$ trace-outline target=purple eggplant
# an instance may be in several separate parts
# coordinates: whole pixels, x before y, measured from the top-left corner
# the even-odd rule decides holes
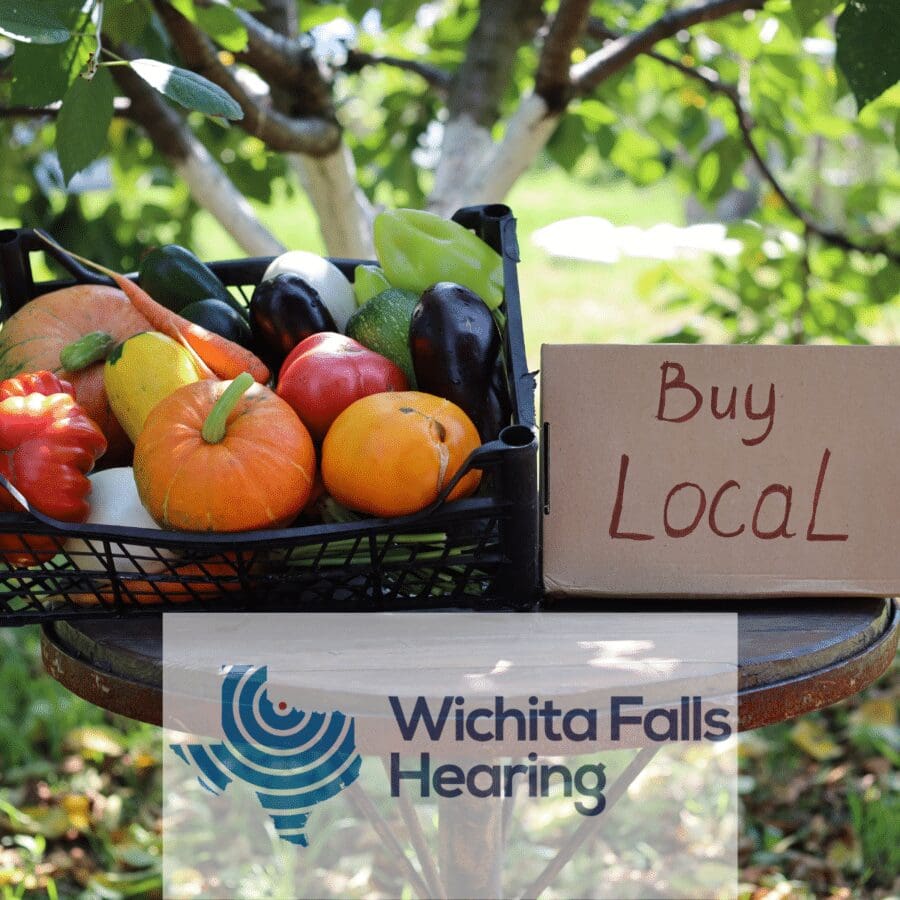
[[[255,289],[250,302],[250,322],[257,349],[267,362],[277,370],[290,351],[305,338],[320,332],[338,332],[337,327],[331,314],[315,288],[299,275],[286,273],[260,283]]]
[[[464,410],[475,424],[483,441],[494,440],[502,428],[510,422],[511,408],[500,333],[491,313],[480,297],[467,288],[453,282],[438,282],[424,291],[412,315],[410,327],[410,347],[418,389],[448,399]]]

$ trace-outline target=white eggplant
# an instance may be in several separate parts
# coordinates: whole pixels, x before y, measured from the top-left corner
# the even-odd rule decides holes
[[[89,476],[92,488],[90,496],[90,513],[86,523],[160,530],[159,526],[145,509],[140,500],[131,467],[120,467],[99,471]],[[157,573],[166,570],[165,559],[172,559],[175,554],[171,551],[154,551],[150,548],[138,545],[111,543],[115,570],[120,573]],[[106,571],[107,565],[103,541],[72,538],[66,541],[64,548],[76,568],[86,571]],[[121,554],[123,551],[136,558],[136,563]]]
[[[299,276],[317,291],[322,301],[330,313],[340,331],[344,334],[347,322],[357,307],[352,285],[339,269],[327,259],[307,251],[292,250],[284,253],[273,260],[263,275],[263,282],[284,274],[295,274]]]

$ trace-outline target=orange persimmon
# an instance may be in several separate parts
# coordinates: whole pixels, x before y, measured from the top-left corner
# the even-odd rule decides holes
[[[134,475],[141,501],[161,527],[179,530],[231,532],[282,527],[292,521],[304,507],[312,487],[315,470],[315,452],[309,433],[289,405],[265,386],[254,383],[251,374],[244,373],[231,382],[201,381],[182,387],[161,401],[149,414],[135,448]]]
[[[473,450],[481,445],[478,431],[467,415],[451,401],[421,392],[407,391],[374,394],[356,401],[337,417],[326,435],[322,450],[322,476],[328,493],[345,506],[381,517],[399,516],[418,512],[433,503]],[[480,481],[480,471],[474,469],[462,478],[447,499],[453,500],[468,496],[476,490]]]

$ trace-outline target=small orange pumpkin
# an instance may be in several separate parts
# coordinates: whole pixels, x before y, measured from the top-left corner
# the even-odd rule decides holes
[[[327,433],[322,450],[322,476],[327,490],[337,501],[353,509],[383,517],[390,517],[416,513],[433,503],[467,458],[481,443],[476,427],[462,409],[446,399],[420,392],[407,391],[375,394],[356,401],[337,417]],[[472,494],[480,483],[481,471],[473,470],[465,475],[448,497],[452,501]]]
[[[189,531],[235,532],[284,526],[294,519],[306,503],[312,488],[315,469],[315,452],[309,433],[289,405],[266,387],[255,383],[250,373],[244,373],[231,382],[201,381],[182,387],[161,401],[149,414],[135,448],[134,475],[141,501],[161,527]]]

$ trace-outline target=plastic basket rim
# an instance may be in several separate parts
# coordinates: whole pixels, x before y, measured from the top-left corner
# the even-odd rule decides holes
[[[187,547],[194,549],[208,548],[214,552],[239,545],[243,548],[269,546],[289,542],[313,542],[318,538],[370,536],[451,524],[459,518],[493,513],[501,516],[505,505],[498,496],[482,496],[447,502],[442,500],[430,507],[410,515],[387,518],[366,517],[350,522],[302,525],[237,532],[189,532],[94,523],[67,523],[44,516],[37,517],[26,512],[0,512],[0,533],[8,533],[7,527],[17,526],[22,533],[31,531],[67,539],[75,538],[165,545],[170,548]],[[508,245],[507,224],[516,222],[512,210],[501,203],[460,209],[453,217],[476,211],[484,221],[494,219],[501,229],[501,256],[504,261],[504,277],[507,271],[507,261],[511,262],[515,280],[515,301],[519,304],[518,281],[515,274],[519,250],[512,230],[512,246]],[[505,444],[499,440],[491,442],[499,453],[537,453],[538,436],[534,424],[520,421],[520,407],[514,402],[511,429],[527,428],[531,433],[531,441]],[[211,268],[265,267],[276,256],[255,256],[243,258],[205,261]],[[76,278],[72,280],[54,280],[31,283],[35,290],[31,299],[54,290],[84,283]],[[360,265],[379,265],[376,260],[323,256],[341,269],[350,269]],[[10,234],[35,236],[32,228],[0,230],[0,240]],[[471,461],[479,454],[477,449],[457,475],[482,466],[472,466]],[[104,276],[91,276],[90,283],[111,285],[112,281]],[[511,382],[515,377],[511,359],[507,365]],[[489,467],[496,467],[500,461],[494,461]],[[508,306],[506,294],[503,303]]]

